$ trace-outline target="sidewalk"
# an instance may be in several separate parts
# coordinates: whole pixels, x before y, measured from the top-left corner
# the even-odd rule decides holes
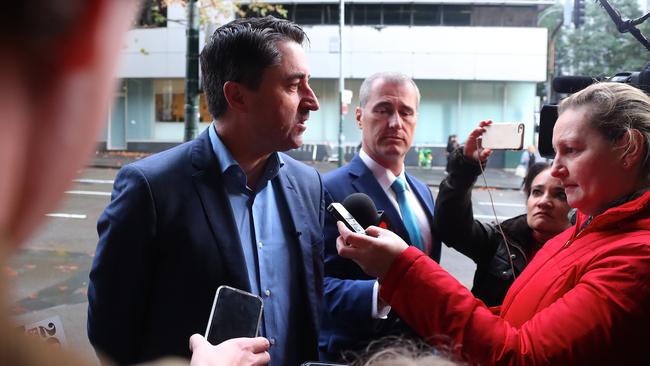
[[[89,167],[118,169],[125,165],[150,155],[145,153],[123,152],[103,152],[97,151],[93,159],[88,165]],[[485,173],[489,187],[500,189],[512,189],[516,190],[520,188],[522,179],[515,175],[513,171],[506,169],[487,169]],[[444,167],[423,168],[412,166],[408,166],[407,171],[414,176],[424,182],[429,186],[438,186],[445,176]],[[337,168],[337,163],[305,161],[305,163],[314,167],[323,174]],[[480,176],[476,186],[484,186],[483,180]]]

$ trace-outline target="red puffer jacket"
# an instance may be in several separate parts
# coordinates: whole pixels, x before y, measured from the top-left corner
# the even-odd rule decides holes
[[[417,249],[410,247],[399,256],[383,279],[380,294],[406,322],[431,344],[450,343],[470,362],[490,365],[650,365],[650,190],[639,197],[596,216],[582,231],[578,230],[587,218],[580,214],[576,225],[547,242],[509,290],[501,307],[488,308],[450,275]]]

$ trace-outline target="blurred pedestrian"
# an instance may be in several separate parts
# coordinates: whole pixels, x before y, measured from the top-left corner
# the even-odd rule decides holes
[[[459,145],[458,139],[456,134],[452,134],[447,137],[449,138],[448,139],[447,144],[445,149],[446,165],[445,172],[449,172],[449,162],[452,152],[458,148],[460,144]]]

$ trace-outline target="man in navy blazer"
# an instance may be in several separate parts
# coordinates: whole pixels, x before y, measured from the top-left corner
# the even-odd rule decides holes
[[[270,344],[271,365],[296,365],[303,361],[316,358],[323,283],[322,261],[324,202],[322,182],[317,171],[279,152],[300,146],[310,112],[319,109],[318,101],[308,83],[309,69],[301,44],[305,36],[303,29],[288,21],[268,17],[236,20],[216,30],[200,55],[209,110],[215,120],[197,139],[124,167],[116,178],[110,203],[98,220],[99,243],[90,274],[88,322],[88,338],[99,353],[105,353],[121,365],[142,362],[166,355],[189,357],[188,340],[193,333],[205,333],[216,289],[222,284],[259,294],[264,299],[264,314],[259,328]]]
[[[426,185],[405,172],[404,159],[411,146],[417,119],[417,109],[420,97],[418,88],[411,78],[397,73],[378,73],[364,80],[359,92],[360,105],[355,111],[357,123],[362,132],[362,146],[360,152],[345,166],[325,175],[326,203],[340,202],[353,193],[361,192],[370,196],[379,210],[383,210],[394,231],[409,243],[413,243],[404,220],[398,197],[391,187],[397,178],[407,182],[406,197],[410,210],[414,215],[417,228],[414,236],[419,236],[424,249],[437,262],[440,257],[440,242],[432,238],[431,227],[434,205],[432,194]],[[377,296],[379,285],[375,279],[368,276],[352,261],[338,256],[336,248],[336,239],[339,235],[334,217],[327,216],[325,226],[325,310],[319,344],[321,360],[340,361],[345,351],[360,351],[372,341],[385,336],[416,337],[415,333],[394,314],[386,304]]]

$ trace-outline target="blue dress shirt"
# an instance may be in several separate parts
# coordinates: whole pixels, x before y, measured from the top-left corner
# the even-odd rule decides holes
[[[245,173],[218,136],[213,123],[209,128],[209,136],[225,182],[225,191],[228,196],[242,246],[252,293],[257,294],[263,298],[264,307],[260,335],[267,337],[272,345],[269,351],[271,358],[270,365],[298,365],[300,352],[301,322],[305,317],[302,310],[299,277],[295,275],[299,269],[298,243],[292,225],[285,199],[279,186],[278,173],[284,163],[278,153],[273,153],[268,159],[257,187],[248,187]]]

